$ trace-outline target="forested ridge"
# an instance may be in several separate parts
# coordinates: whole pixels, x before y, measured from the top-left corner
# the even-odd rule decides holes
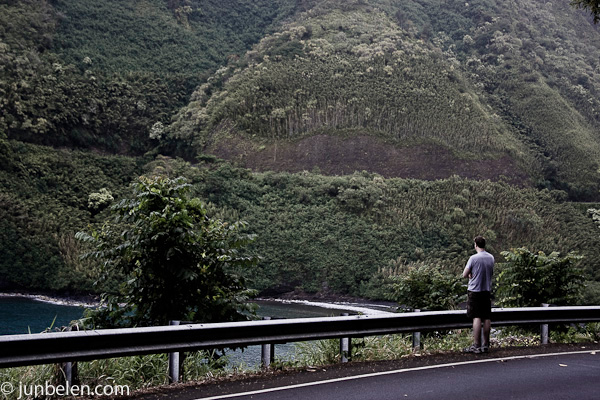
[[[343,135],[368,135],[383,138],[397,147],[417,147],[424,144],[432,144],[452,151],[457,159],[487,159],[507,156],[514,160],[521,170],[526,170],[537,187],[566,190],[571,198],[579,200],[597,198],[599,146],[597,134],[599,113],[597,62],[599,53],[597,28],[583,12],[572,9],[567,2],[488,1],[466,2],[320,1],[317,5],[260,42],[241,61],[221,70],[195,91],[189,105],[181,110],[171,129],[171,137],[188,141],[195,148],[229,156],[224,141],[242,141],[245,145],[233,153],[243,161],[245,154],[270,149],[273,143],[295,141],[318,134]]]
[[[600,236],[590,201],[599,201],[600,119],[600,35],[587,12],[571,8],[568,1],[498,1],[368,0],[337,1],[161,0],[115,1],[0,1],[0,285],[6,289],[50,290],[63,293],[112,289],[92,287],[99,270],[92,260],[79,260],[83,245],[73,238],[76,231],[99,228],[109,215],[108,208],[125,193],[136,175],[157,173],[188,178],[196,195],[207,202],[210,215],[227,221],[246,220],[248,233],[258,234],[251,250],[262,259],[250,275],[251,286],[266,293],[317,292],[383,298],[381,281],[420,262],[458,273],[471,251],[472,236],[485,234],[499,260],[501,251],[522,246],[541,251],[579,252],[588,283],[586,302],[597,301],[600,266],[596,257]]]
[[[180,1],[151,0],[130,2],[60,1],[33,0],[11,1],[0,3],[1,40],[0,45],[0,60],[2,64],[0,87],[3,99],[0,127],[12,138],[46,145],[101,149],[113,153],[141,154],[157,144],[148,138],[149,129],[156,123],[168,123],[170,116],[186,103],[190,92],[230,57],[238,57],[251,44],[259,40],[275,21],[292,12],[294,7],[284,2],[237,0],[218,2]]]

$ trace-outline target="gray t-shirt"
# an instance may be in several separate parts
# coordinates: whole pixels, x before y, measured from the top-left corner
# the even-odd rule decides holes
[[[494,264],[494,257],[489,253],[485,251],[482,251],[470,257],[465,268],[468,268],[471,274],[468,285],[468,290],[474,292],[491,291],[491,287]]]

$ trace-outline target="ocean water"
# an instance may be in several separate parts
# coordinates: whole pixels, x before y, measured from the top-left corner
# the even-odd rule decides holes
[[[0,335],[16,334],[39,333],[50,327],[66,326],[73,320],[83,317],[84,308],[80,306],[65,305],[31,299],[26,297],[0,297]],[[339,304],[302,301],[259,300],[255,301],[259,306],[257,313],[259,317],[284,318],[299,318],[335,316],[345,312],[352,314],[360,313],[373,314],[390,310],[384,306],[370,305],[362,305],[346,303]]]
[[[26,297],[0,297],[0,335],[39,333],[50,327],[66,326],[73,320],[83,317],[84,307],[80,306],[65,305],[31,299]],[[257,313],[259,317],[284,318],[302,318],[338,316],[343,313],[355,314],[359,313],[368,314],[375,314],[389,312],[389,307],[375,305],[319,303],[315,302],[301,301],[259,300],[255,301],[259,306]],[[228,351],[229,363],[231,367],[243,366],[248,367],[256,367],[260,365],[261,350],[260,346],[251,346],[242,351]],[[275,358],[281,360],[293,360],[296,355],[296,343],[285,343],[275,345]]]
[[[83,316],[84,308],[79,306],[68,306],[35,300],[24,297],[0,297],[0,335],[39,333],[48,328],[54,327],[67,326],[73,320],[79,319]]]

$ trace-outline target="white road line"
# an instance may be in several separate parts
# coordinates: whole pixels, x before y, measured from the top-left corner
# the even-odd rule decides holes
[[[561,352],[557,353],[537,354],[488,359],[483,359],[460,362],[426,366],[379,372],[360,375],[337,378],[320,381],[310,382],[292,385],[231,394],[199,398],[195,400],[215,400],[224,399],[268,393],[286,390],[319,385],[366,378],[416,371],[452,367],[464,365],[506,361],[521,359],[580,354],[596,354],[596,350],[583,350],[585,351]]]

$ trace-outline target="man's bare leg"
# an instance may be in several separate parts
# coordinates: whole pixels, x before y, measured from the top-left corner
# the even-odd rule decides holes
[[[474,346],[478,348],[481,347],[481,334],[482,322],[481,318],[473,318],[473,338]]]
[[[484,320],[483,331],[484,340],[482,346],[484,347],[488,347],[489,349],[490,343],[490,342],[491,320],[489,319]]]

